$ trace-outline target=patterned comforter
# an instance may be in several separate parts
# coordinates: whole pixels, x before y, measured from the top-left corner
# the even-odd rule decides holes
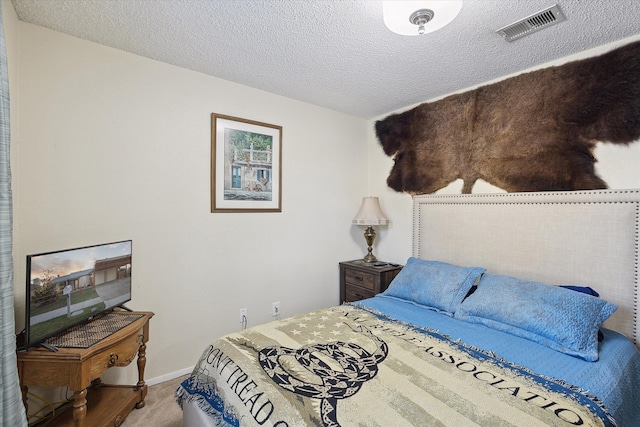
[[[195,367],[192,376],[183,382],[176,393],[179,404],[186,400],[194,401],[214,418],[218,425],[247,426],[344,426],[355,425],[378,426],[478,425],[483,426],[615,426],[601,402],[572,386],[551,378],[543,377],[458,341],[453,341],[435,331],[392,319],[376,311],[350,305],[343,305],[262,325],[218,339],[205,350]]]

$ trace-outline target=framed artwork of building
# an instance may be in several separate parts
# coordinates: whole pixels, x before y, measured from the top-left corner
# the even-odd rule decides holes
[[[229,116],[212,113],[211,178],[211,211],[215,213],[220,212],[281,212],[282,138],[282,127],[275,125]]]

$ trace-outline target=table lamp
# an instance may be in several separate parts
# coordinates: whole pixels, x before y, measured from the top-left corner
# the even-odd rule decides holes
[[[376,234],[375,229],[371,226],[378,225],[384,225],[388,224],[388,220],[382,211],[380,206],[378,197],[369,196],[371,197],[363,197],[361,205],[356,215],[352,220],[352,224],[363,226],[367,226],[364,235],[368,248],[368,254],[362,259],[368,263],[373,263],[378,261],[372,252],[372,247]]]

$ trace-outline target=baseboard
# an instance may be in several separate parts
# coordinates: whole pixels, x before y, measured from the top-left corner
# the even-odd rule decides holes
[[[145,381],[148,386],[152,386],[158,384],[180,377],[191,373],[194,367],[188,367],[190,368],[185,368],[181,370],[173,372],[157,377],[150,379]]]

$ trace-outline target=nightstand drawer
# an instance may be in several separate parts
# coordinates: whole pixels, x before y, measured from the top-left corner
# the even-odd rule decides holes
[[[382,263],[368,263],[362,260],[339,262],[340,276],[340,303],[346,302],[350,302],[373,297],[377,294],[385,291],[391,282],[403,267],[398,264]]]
[[[374,275],[370,273],[367,273],[360,271],[349,269],[345,272],[346,285],[354,285],[358,287],[365,288],[372,291],[374,290]]]
[[[346,302],[351,302],[373,297],[375,295],[374,291],[362,288],[356,286],[346,285]]]

